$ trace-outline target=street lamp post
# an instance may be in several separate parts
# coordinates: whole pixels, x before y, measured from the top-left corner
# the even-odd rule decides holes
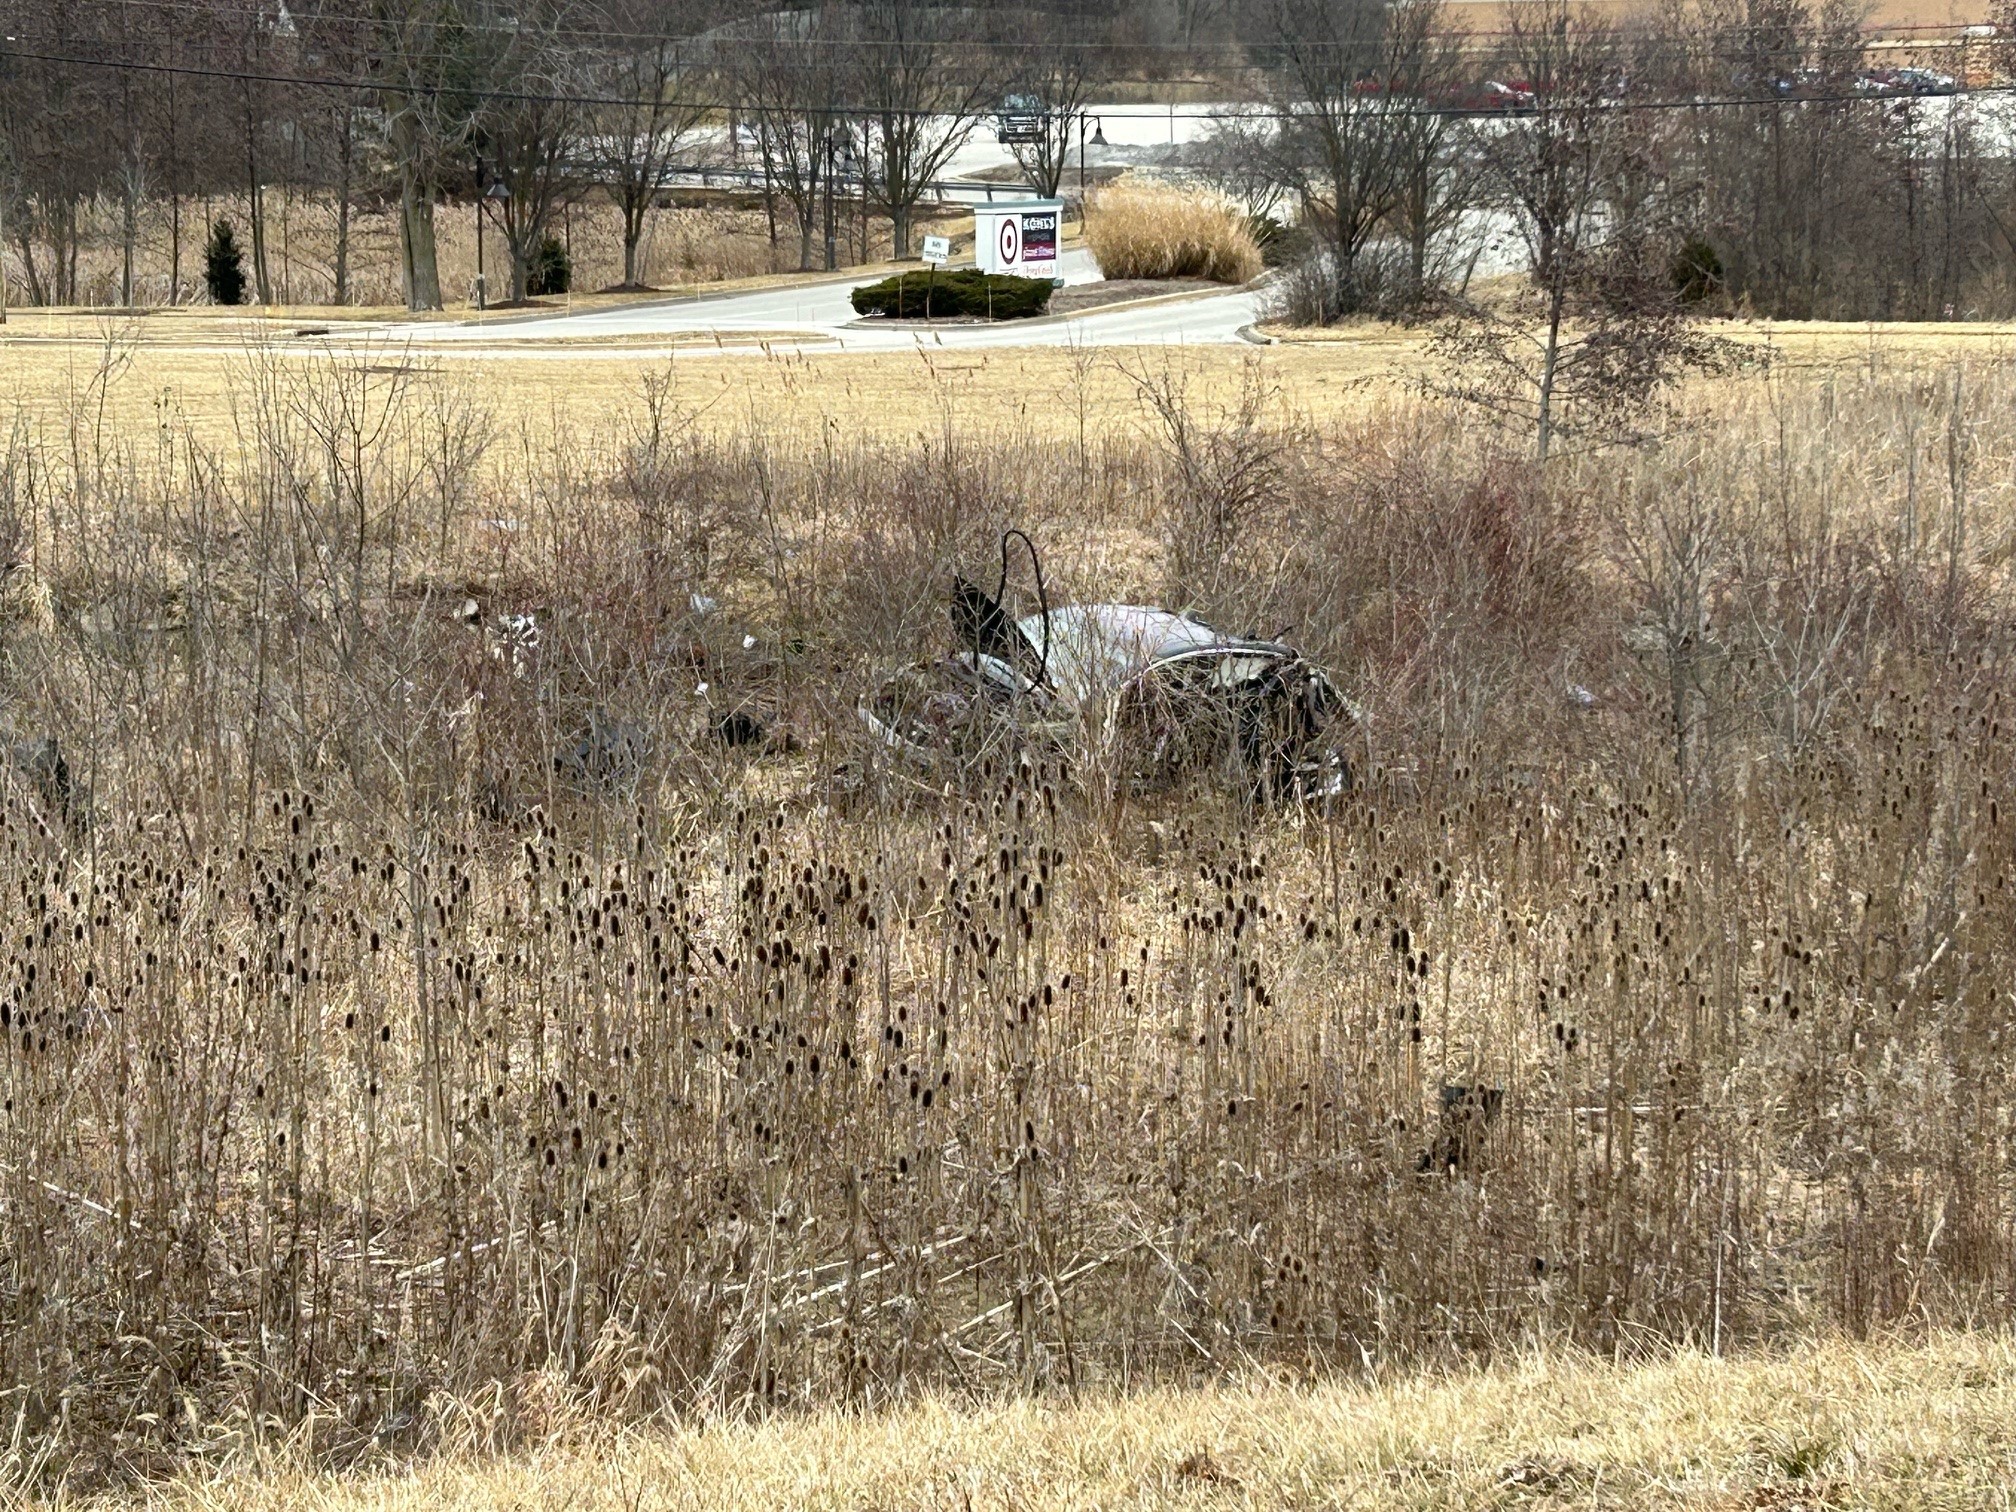
[[[836,271],[837,263],[834,188],[834,177],[836,161],[835,129],[829,124],[825,134],[824,237],[824,265],[826,271]]]
[[[487,310],[487,289],[484,252],[484,232],[489,200],[509,199],[509,188],[500,181],[490,184],[487,189],[482,188],[482,177],[479,159],[477,182],[480,188],[477,200],[476,281],[477,307],[479,312]]]
[[[1103,122],[1089,116],[1089,112],[1080,111],[1079,185],[1082,201],[1087,189],[1086,152],[1088,121],[1092,127],[1092,145],[1107,146],[1103,133]]]
[[[475,207],[476,215],[476,300],[479,313],[487,308],[486,299],[484,253],[485,207],[484,200],[486,185],[480,154],[476,157],[474,184],[476,195]]]

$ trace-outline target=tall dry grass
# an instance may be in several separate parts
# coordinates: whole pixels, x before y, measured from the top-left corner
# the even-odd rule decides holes
[[[80,387],[59,423],[16,425],[0,458],[11,764],[0,814],[0,1362],[14,1483],[122,1478],[289,1432],[340,1464],[451,1441],[506,1448],[565,1407],[620,1416],[884,1400],[918,1390],[1129,1386],[1259,1363],[1319,1372],[1565,1340],[1608,1352],[1655,1337],[1723,1349],[1792,1332],[2000,1319],[2012,1278],[2010,1010],[2011,378],[1990,364],[1732,383],[1656,454],[1570,459],[1544,475],[1494,454],[1460,415],[1402,404],[1361,426],[1277,437],[1149,372],[1145,427],[1069,449],[948,425],[915,441],[780,449],[762,427],[702,428],[665,377],[603,434],[505,435],[461,381],[370,353],[243,372],[237,447],[105,427],[103,384]],[[886,667],[942,644],[947,579],[983,571],[1009,522],[1042,542],[1053,598],[1177,599],[1240,631],[1291,631],[1368,707],[1360,790],[1331,807],[1263,810],[1206,787],[1151,793],[1084,766],[900,769],[864,740],[852,706]],[[1445,1121],[1445,1084],[1504,1089],[1494,1122]],[[766,724],[766,743],[726,745],[716,721],[739,710]],[[1266,503],[1223,491],[1265,449]]]
[[[795,269],[797,245],[786,224],[781,245],[771,245],[765,213],[746,196],[716,207],[654,208],[647,217],[639,254],[642,277],[651,284],[704,283]],[[241,247],[249,245],[246,205],[241,196],[191,197],[180,206],[179,283],[174,206],[150,199],[141,205],[135,254],[135,299],[142,307],[204,302],[203,253],[210,226],[217,218],[231,221]],[[267,195],[269,277],[277,304],[326,305],[333,297],[338,213],[332,197],[275,190]],[[367,307],[399,306],[403,301],[396,207],[365,200],[350,207],[349,304]],[[571,250],[574,292],[591,292],[618,284],[623,276],[621,216],[616,207],[598,195],[555,212],[551,232]],[[123,211],[116,201],[84,206],[78,272],[80,304],[111,307],[119,302],[123,264]],[[474,302],[476,268],[476,213],[472,201],[444,201],[436,210],[437,253],[443,298],[451,305]],[[493,222],[486,236],[484,261],[491,291],[508,282],[508,251]],[[30,293],[17,256],[8,265],[10,304],[27,304]],[[886,229],[870,239],[870,256],[887,251]],[[45,272],[52,253],[38,243],[34,255]],[[247,253],[247,299],[256,298]]]
[[[1085,238],[1105,278],[1114,280],[1195,278],[1242,284],[1260,275],[1262,256],[1244,217],[1230,199],[1202,189],[1149,182],[1120,182],[1101,189],[1089,199],[1085,220]]]

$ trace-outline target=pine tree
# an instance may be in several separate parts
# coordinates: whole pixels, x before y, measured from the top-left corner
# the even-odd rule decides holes
[[[527,279],[527,294],[533,296],[563,294],[571,289],[571,261],[564,245],[558,237],[548,234],[542,239],[535,252]]]
[[[212,302],[221,305],[238,305],[244,303],[245,285],[242,252],[236,242],[229,223],[221,219],[216,222],[206,248],[205,280]]]

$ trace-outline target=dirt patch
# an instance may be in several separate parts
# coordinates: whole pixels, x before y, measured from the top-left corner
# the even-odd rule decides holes
[[[1053,315],[1074,314],[1118,303],[1183,293],[1229,290],[1237,286],[1200,279],[1173,279],[1165,280],[1137,279],[1133,280],[1113,280],[1069,287],[1057,291],[1050,300],[1049,313]]]

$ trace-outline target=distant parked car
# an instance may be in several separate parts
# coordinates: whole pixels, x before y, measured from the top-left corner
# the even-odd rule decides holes
[[[1039,98],[1027,94],[1015,94],[1007,97],[996,112],[996,140],[1003,144],[1027,143],[1041,140],[1049,117],[1049,110]]]
[[[1870,69],[1855,80],[1855,92],[1864,96],[1882,98],[1950,95],[1958,92],[1958,83],[1952,76],[1919,67]]]
[[[1531,110],[1537,106],[1537,90],[1526,81],[1511,81],[1487,80],[1482,87],[1482,93],[1488,108],[1515,111]]]
[[[1894,71],[1899,92],[1916,96],[1938,96],[1951,95],[1958,92],[1958,83],[1953,76],[1929,69],[1917,67],[1905,67]]]
[[[1775,75],[1769,80],[1770,92],[1779,99],[1811,98],[1826,93],[1827,80],[1821,69],[1810,66],[1804,66],[1788,72]]]

